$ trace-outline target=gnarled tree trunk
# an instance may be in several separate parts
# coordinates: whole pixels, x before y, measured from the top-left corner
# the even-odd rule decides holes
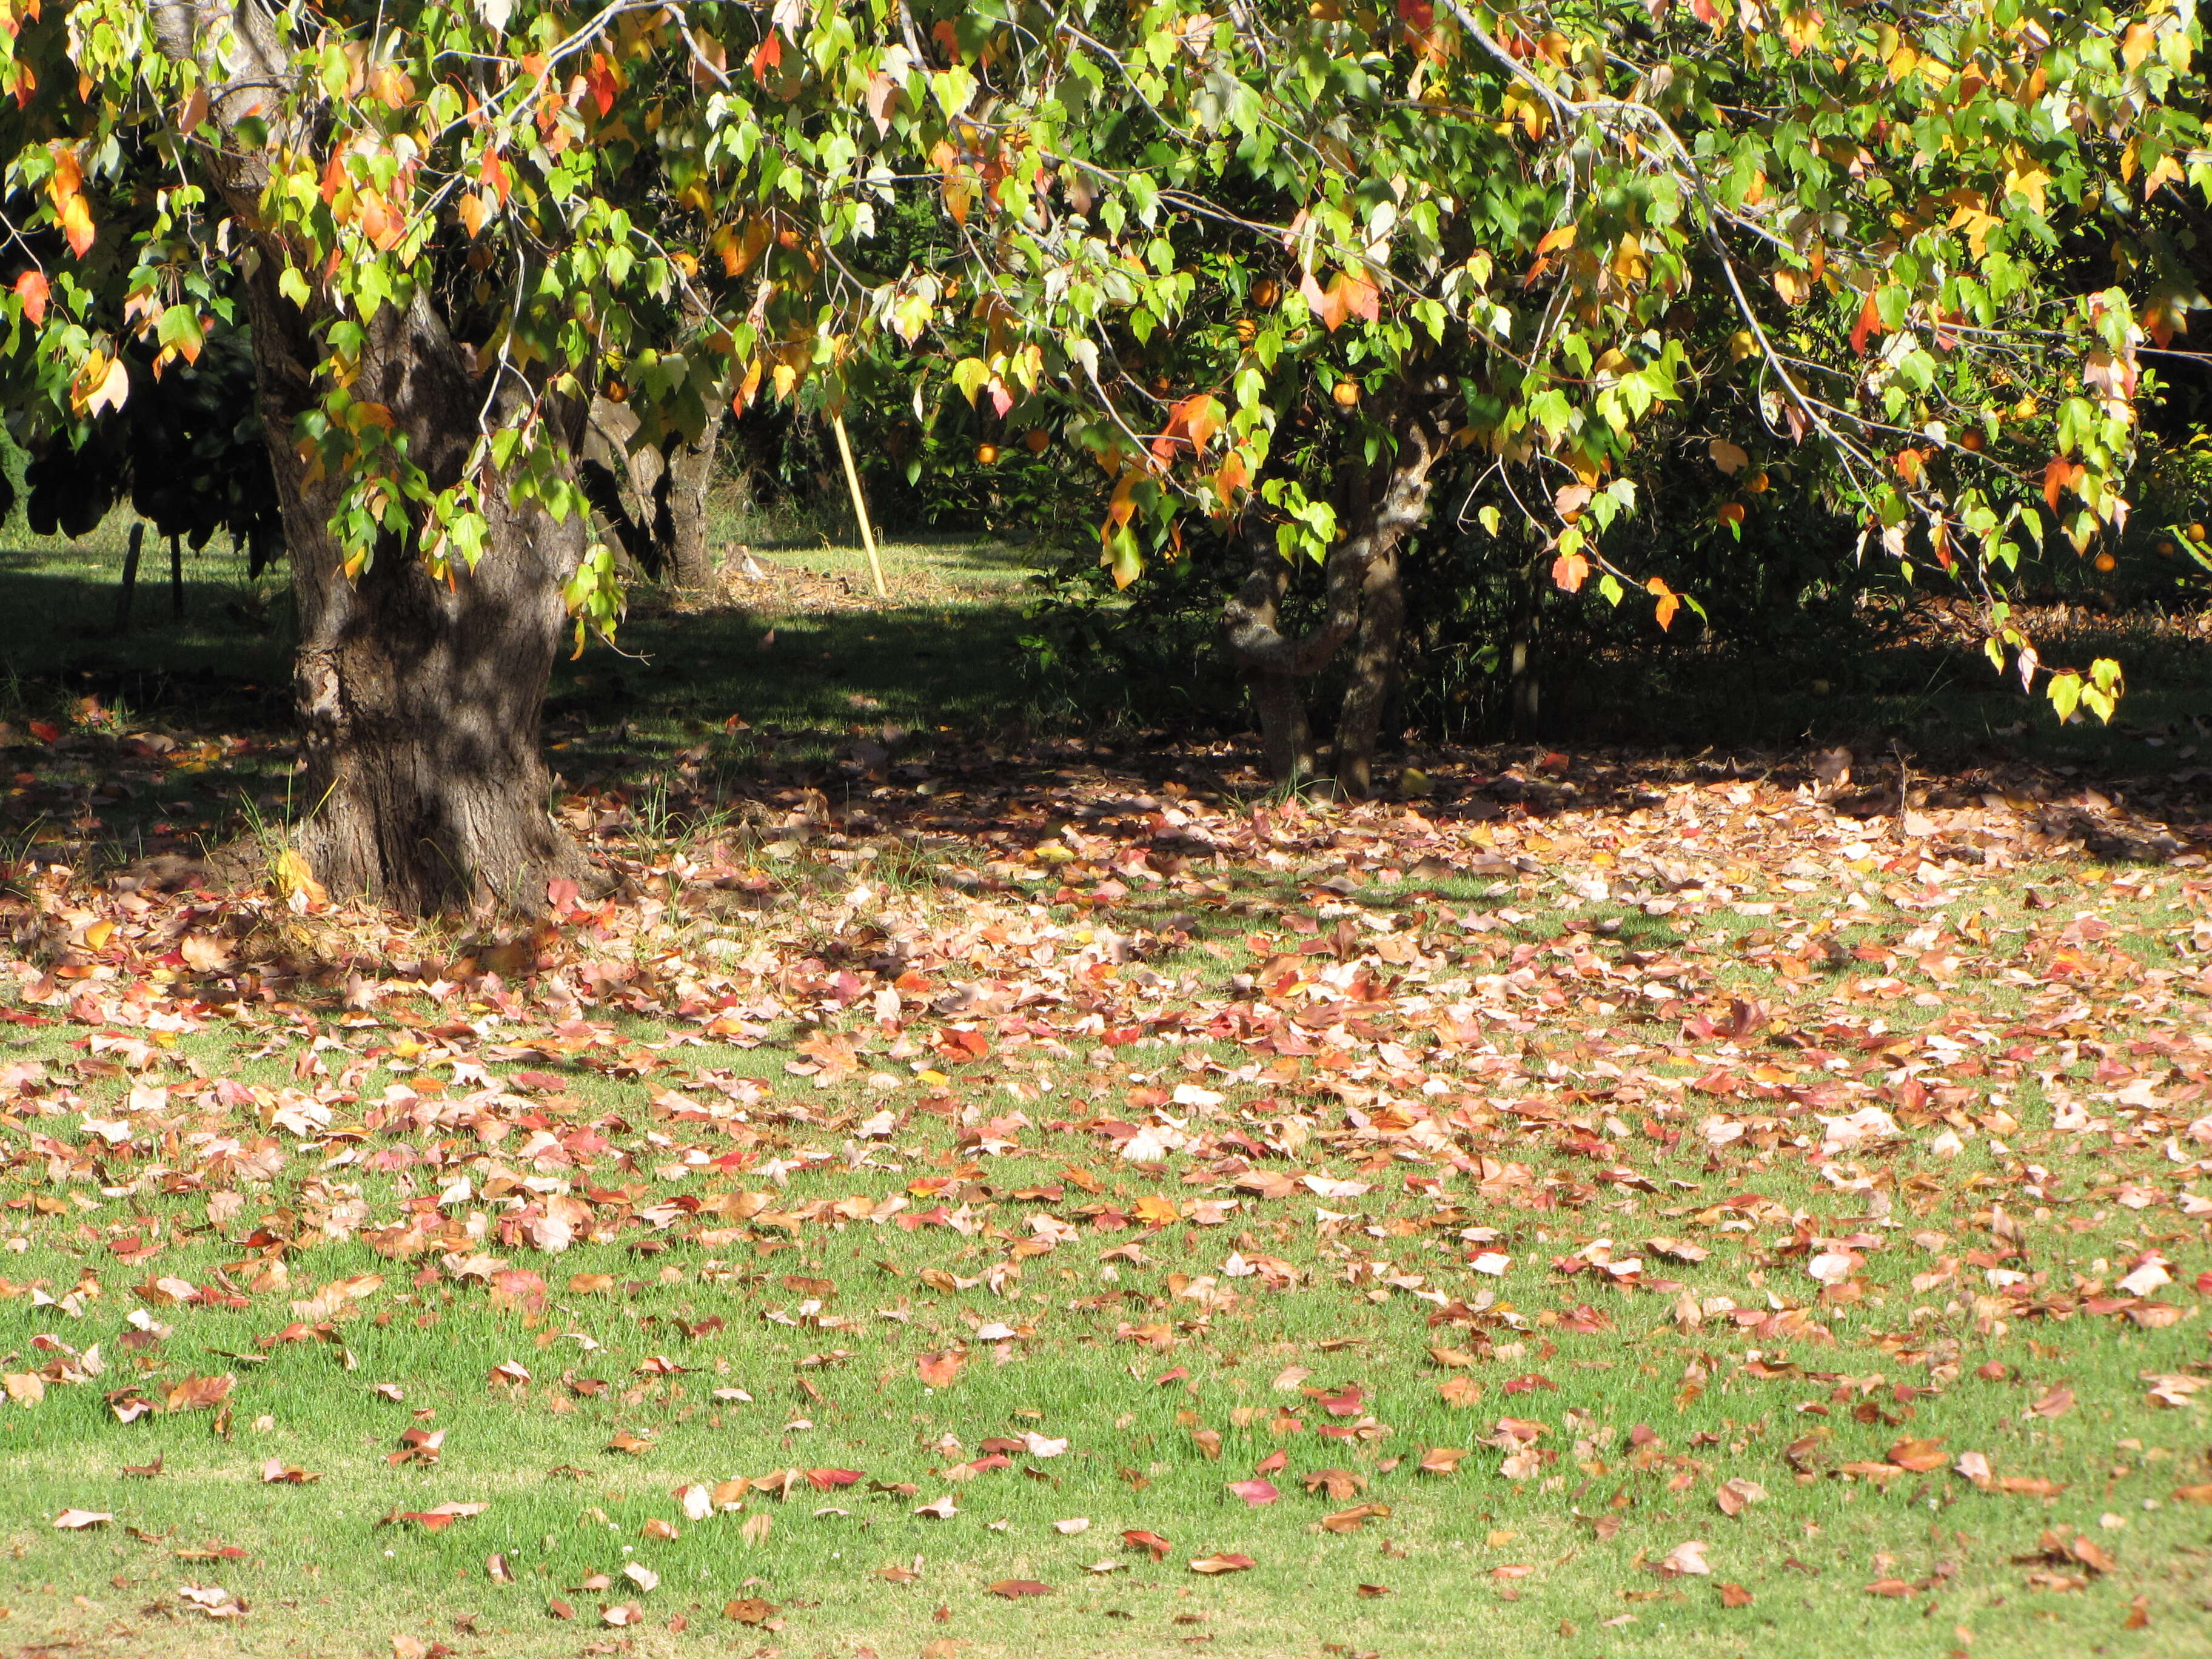
[[[1348,641],[1358,640],[1352,675],[1340,719],[1335,746],[1338,787],[1356,797],[1369,793],[1382,721],[1392,690],[1405,615],[1397,550],[1426,515],[1432,471],[1443,453],[1443,439],[1429,411],[1407,397],[1393,425],[1395,450],[1348,466],[1339,491],[1339,524],[1343,533],[1326,561],[1326,610],[1321,622],[1304,635],[1286,635],[1279,626],[1280,607],[1290,585],[1291,567],[1276,549],[1273,530],[1253,513],[1245,530],[1251,559],[1246,579],[1224,605],[1224,622],[1233,659],[1248,680],[1261,720],[1264,750],[1271,773],[1280,784],[1302,786],[1316,771],[1301,682],[1322,670]]]
[[[579,480],[611,533],[641,568],[685,596],[709,594],[718,586],[719,569],[708,538],[707,507],[726,408],[721,399],[711,400],[702,431],[695,438],[677,437],[663,443],[638,443],[639,418],[627,406],[595,397],[579,458]]]
[[[562,589],[585,552],[586,525],[514,501],[498,476],[477,474],[489,542],[475,570],[456,564],[451,585],[433,580],[410,537],[386,537],[358,581],[349,579],[331,525],[344,480],[307,467],[295,443],[298,417],[317,406],[322,301],[301,307],[277,289],[290,253],[260,209],[270,154],[310,146],[313,113],[286,113],[252,143],[216,154],[217,186],[252,242],[243,265],[259,395],[289,548],[301,635],[295,684],[302,729],[305,816],[296,842],[317,878],[336,894],[365,894],[411,911],[483,906],[542,909],[550,879],[590,875],[583,850],[553,823],[548,809],[550,778],[538,748],[542,702],[566,618]],[[435,489],[463,478],[489,391],[420,291],[405,307],[385,306],[366,321],[349,391],[356,400],[381,407]],[[275,14],[239,0],[166,0],[150,13],[163,52],[201,68],[214,120],[232,134],[245,119],[270,120],[270,88],[294,88],[295,73]],[[573,455],[583,411],[554,405],[564,448]],[[508,383],[498,395],[526,398],[529,389]]]
[[[541,710],[554,658],[568,623],[562,591],[585,552],[586,527],[487,489],[488,546],[474,570],[456,567],[451,585],[434,579],[410,545],[386,544],[356,581],[343,573],[342,551],[329,527],[338,483],[309,478],[286,435],[310,386],[312,357],[301,314],[258,277],[250,286],[264,415],[283,513],[300,632],[295,683],[305,762],[298,845],[319,879],[335,893],[363,893],[401,909],[542,909],[551,878],[589,878],[588,860],[547,810],[550,780],[539,748]],[[435,482],[450,483],[472,442],[483,394],[427,301],[384,313],[370,325],[356,395],[383,402]]]

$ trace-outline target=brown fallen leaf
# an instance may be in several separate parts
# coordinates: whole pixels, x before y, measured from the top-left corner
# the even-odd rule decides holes
[[[458,1520],[481,1515],[489,1508],[489,1503],[447,1503],[423,1511],[402,1511],[396,1509],[380,1519],[379,1525],[410,1523],[426,1531],[439,1531],[447,1528]]]
[[[1010,1579],[997,1582],[988,1586],[988,1593],[1011,1601],[1053,1594],[1052,1588],[1038,1581],[1024,1579]]]
[[[2057,1385],[2049,1389],[2028,1407],[2023,1417],[2033,1416],[2054,1420],[2071,1411],[2075,1402],[2075,1392],[2070,1386]]]
[[[1421,1472],[1437,1474],[1450,1474],[1457,1472],[1459,1463],[1470,1454],[1467,1449],[1443,1447],[1431,1447],[1425,1452],[1417,1466]]]
[[[1706,1544],[1701,1540],[1687,1540],[1675,1547],[1655,1569],[1662,1577],[1671,1577],[1683,1576],[1710,1576],[1711,1570],[1705,1559]]]
[[[1346,1533],[1360,1529],[1369,1520],[1388,1518],[1392,1513],[1389,1504],[1374,1502],[1367,1502],[1324,1516],[1319,1523],[1323,1530],[1333,1533]]]
[[[2123,1628],[2130,1630],[2147,1629],[2150,1624],[2148,1595],[2137,1595],[2130,1602],[2128,1613],[2123,1623]]]
[[[1868,1594],[1887,1598],[1900,1598],[1912,1595],[1913,1588],[1910,1582],[1893,1577],[1884,1577],[1869,1583],[1865,1588]]]
[[[1202,1575],[1213,1576],[1247,1571],[1256,1565],[1252,1557],[1234,1553],[1221,1553],[1194,1559],[1189,1564],[1189,1571]]]
[[[724,1614],[726,1619],[750,1626],[758,1626],[765,1624],[776,1613],[777,1607],[762,1597],[750,1596],[732,1600],[725,1605]]]
[[[1940,1439],[1920,1438],[1902,1440],[1893,1445],[1887,1455],[1887,1461],[1899,1468],[1916,1473],[1927,1473],[1944,1468],[1951,1459],[1942,1449],[1943,1442]]]
[[[2179,1502],[2203,1505],[2212,1505],[2212,1483],[2203,1483],[2177,1487],[2172,1493],[2173,1498]]]
[[[1738,1516],[1747,1507],[1765,1501],[1768,1495],[1765,1489],[1759,1483],[1736,1476],[1723,1483],[1716,1491],[1716,1503],[1723,1513],[1732,1517]]]
[[[61,1511],[52,1523],[55,1529],[70,1530],[82,1530],[104,1525],[113,1519],[112,1512],[87,1510],[71,1508]]]
[[[1753,1593],[1741,1584],[1730,1582],[1723,1583],[1718,1587],[1723,1607],[1733,1608],[1753,1605],[1755,1600]]]
[[[1390,1588],[1383,1585],[1363,1583],[1356,1585],[1356,1595],[1364,1599],[1376,1599],[1392,1593]]]
[[[280,1459],[272,1458],[264,1462],[259,1476],[263,1484],[283,1484],[302,1485],[319,1480],[321,1474],[308,1472],[296,1466],[286,1465]]]
[[[235,1383],[235,1377],[229,1374],[205,1376],[190,1376],[172,1388],[166,1397],[165,1407],[167,1411],[173,1413],[215,1408],[227,1400]]]
[[[1367,1483],[1364,1476],[1346,1469],[1331,1468],[1310,1474],[1302,1478],[1309,1495],[1323,1492],[1334,1502],[1346,1501],[1364,1488]]]

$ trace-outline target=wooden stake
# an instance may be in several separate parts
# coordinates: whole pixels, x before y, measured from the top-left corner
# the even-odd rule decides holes
[[[139,523],[131,526],[117,602],[114,631],[118,634],[126,631],[130,625],[132,605],[144,534],[144,524]]]
[[[889,596],[856,466],[842,415],[832,415],[833,428],[872,574],[876,595],[881,599]]]

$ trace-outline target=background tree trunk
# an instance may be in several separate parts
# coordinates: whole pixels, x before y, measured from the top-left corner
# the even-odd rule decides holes
[[[1363,583],[1360,625],[1352,665],[1352,677],[1341,706],[1335,738],[1335,776],[1343,793],[1363,799],[1372,792],[1374,762],[1386,710],[1395,688],[1406,611],[1397,539],[1377,548],[1370,560]]]
[[[1314,770],[1306,712],[1298,682],[1321,671],[1356,634],[1361,641],[1352,684],[1346,695],[1337,738],[1337,781],[1348,793],[1364,796],[1371,786],[1373,757],[1395,674],[1405,613],[1397,556],[1401,540],[1426,517],[1431,471],[1443,453],[1443,439],[1425,411],[1401,398],[1395,452],[1350,467],[1338,496],[1340,538],[1328,555],[1326,611],[1321,623],[1304,635],[1286,635],[1279,627],[1279,611],[1292,573],[1276,547],[1273,526],[1249,510],[1245,532],[1252,561],[1246,579],[1224,607],[1231,656],[1248,680],[1261,718],[1267,763],[1279,784],[1300,785]]]
[[[708,542],[707,507],[727,402],[719,398],[710,404],[706,427],[699,436],[674,444],[666,453],[665,468],[667,536],[665,566],[670,582],[679,593],[696,595],[713,592],[719,586],[719,566]]]

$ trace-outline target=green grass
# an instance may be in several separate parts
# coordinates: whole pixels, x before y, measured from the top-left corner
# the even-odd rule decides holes
[[[190,1029],[151,1031],[125,1006],[14,1002],[0,1046],[0,1358],[20,1377],[99,1344],[105,1371],[0,1410],[11,1493],[0,1522],[0,1651],[387,1655],[396,1637],[472,1654],[1101,1655],[1615,1655],[2197,1654],[2211,1620],[2212,1511],[2174,1494],[2209,1481],[2203,1405],[2154,1406],[2141,1373],[2203,1377],[2207,1223],[2186,1213],[2207,1060],[2202,865],[2135,865],[2062,847],[1999,870],[1816,819],[1776,787],[1740,805],[1711,774],[1638,761],[1603,810],[1486,823],[1376,808],[1279,817],[1280,851],[1206,858],[1102,903],[1100,836],[1142,852],[1163,800],[1225,832],[1253,820],[1186,754],[1008,747],[1006,568],[983,550],[912,549],[938,598],[891,610],[636,617],[625,637],[644,663],[587,657],[556,690],[554,763],[597,809],[641,820],[606,837],[661,906],[558,930],[548,978],[493,986],[458,961],[490,941],[340,916],[232,918],[240,963],[210,971],[167,960],[170,934],[225,924],[169,899],[143,917],[84,888],[9,903],[25,966],[87,968],[94,996],[138,981]],[[244,753],[132,757],[138,711],[50,755],[18,742],[13,824],[107,844],[185,798],[217,834],[239,790],[281,800],[281,750],[241,718]],[[54,641],[18,641],[26,712],[45,719],[93,650],[161,672],[262,672],[216,625],[111,645],[65,629],[102,617],[99,565],[46,554],[0,598],[75,592]],[[1237,980],[1337,930],[1379,984],[1409,980],[1286,1057],[1209,1030],[1222,1006],[1308,1006]],[[1347,1112],[1419,1094],[1423,1073],[1488,1116],[1451,1139],[1535,1182],[1498,1188],[1358,1138]],[[1254,1170],[1367,1185],[1358,1195],[1255,1196],[1216,1158],[1125,1161],[1093,1126],[1152,1115],[1291,1147]],[[2162,1249],[2179,1321],[2152,1329],[2075,1306],[2027,1314],[1966,1256],[2004,1249],[2049,1301]],[[1897,1149],[1814,1166],[1822,1110],[1792,1100],[1831,1079],[1898,1091],[1908,1074],[1937,1094]],[[848,1218],[634,1218],[658,1200],[751,1193],[775,1215],[848,1198],[969,1209],[973,1231]],[[497,1233],[526,1178],[586,1191],[609,1236],[551,1254]],[[1917,1436],[2060,1489],[2050,1498],[1978,1491],[1944,1468],[1880,1481],[1841,1473]],[[692,1521],[676,1490],[796,1468],[866,1477]],[[880,815],[882,830],[802,836],[745,817],[811,782]],[[390,1260],[363,1238],[466,1177],[441,1216],[487,1237]],[[1875,1232],[1855,1300],[1822,1299],[1790,1218],[1821,1238]],[[2078,1528],[2113,1558],[2079,1590],[2031,1588],[2041,1535]],[[104,1395],[229,1375],[228,1407],[117,1420]],[[1552,1266],[1603,1237],[1685,1290],[1620,1291]],[[529,1100],[418,1132],[386,1103],[399,1085],[431,1099],[501,1086]],[[500,1306],[458,1267],[481,1250],[544,1279],[544,1306]],[[1299,1477],[1334,1467],[1390,1511],[1340,1533]],[[1066,1452],[954,1481],[939,1472],[1024,1431],[1068,1440]],[[605,1136],[588,1168],[524,1164],[531,1120]],[[1383,1436],[1336,1442],[1307,1389],[1356,1383]],[[1681,1296],[1802,1310],[1790,1329],[1678,1322]],[[921,732],[880,782],[836,757],[889,722]],[[1541,1421],[1549,1462],[1522,1480],[1501,1474],[1500,1418]],[[672,1115],[745,1079],[763,1085],[737,1133]],[[103,1146],[85,1119],[130,1121],[130,1150],[56,1168],[56,1146]],[[219,1585],[252,1605],[235,1622],[185,1613],[179,1586]],[[1177,1217],[1103,1231],[1081,1206],[1149,1200]],[[1705,884],[1672,909],[1638,861],[1650,849]],[[703,742],[700,778],[658,795],[628,786]],[[939,998],[998,982],[1048,994],[976,1015]],[[1279,1449],[1278,1502],[1252,1510],[1226,1489]],[[282,1167],[209,1166],[207,1134],[282,1152]],[[291,1304],[366,1274],[384,1281],[326,1319]],[[160,1279],[236,1290],[246,1306],[169,1304]],[[380,1518],[447,1502],[489,1505],[441,1531]],[[1626,977],[1672,959],[1692,969],[1664,1006]],[[1296,1289],[1224,1274],[1231,1253],[1289,1262]],[[414,1427],[446,1431],[435,1466],[387,1462]],[[2130,1126],[2118,1071],[2163,1102],[2155,1129]],[[329,1126],[275,1121],[291,1090],[327,1096]],[[815,1087],[823,1037],[857,1046],[852,1077]],[[1041,1214],[1079,1230],[1048,1254],[1015,1255]],[[1668,1579],[1648,1569],[1695,1540],[1713,1571]],[[1085,966],[1102,927],[1137,941],[1136,961]],[[2060,1130],[2062,1100],[2082,1100],[2120,1133]],[[957,1380],[932,1390],[917,1357],[965,1348]],[[1066,825],[1085,850],[1049,872],[1034,853]],[[1731,1477],[1769,1494],[1732,1519],[1715,1502]],[[1734,1041],[1682,1028],[1757,1003]],[[906,961],[902,1036],[874,1017]],[[1754,1193],[1777,1206],[1740,1231],[1723,1205]],[[1491,1304],[1469,1328],[1417,1292]],[[743,1597],[773,1603],[775,1629],[723,1617]],[[1660,810],[1687,799],[1706,824],[1694,844]],[[1251,1571],[1205,1578],[1189,1561],[1242,1553]],[[1418,1472],[1431,1447],[1468,1450],[1455,1475]],[[1127,1528],[1172,1541],[1162,1564],[1121,1543]],[[68,1507],[112,1512],[102,1528],[55,1531]],[[1912,938],[1937,915],[1959,925],[1935,955]],[[1964,1114],[1957,1156],[1936,1155],[1944,1111]],[[961,1060],[942,1045],[965,1024],[990,1053]],[[1702,1245],[1694,1264],[1655,1256],[1654,1237]],[[1798,945],[1826,930],[1841,961],[1808,963]],[[599,1608],[635,1600],[645,1623],[610,1628]],[[855,1134],[885,1106],[901,1117],[886,1141]],[[2055,1419],[2030,1410],[2061,1383],[2075,1401]],[[1054,1592],[1008,1602],[989,1587],[1012,1579]],[[1710,1115],[1754,1127],[1709,1147]],[[2116,932],[2068,942],[2083,911]],[[129,1346],[134,1310],[167,1333]],[[270,1460],[318,1478],[265,1484]],[[226,1108],[216,1079],[261,1091]],[[952,1492],[950,1521],[912,1511]]]

